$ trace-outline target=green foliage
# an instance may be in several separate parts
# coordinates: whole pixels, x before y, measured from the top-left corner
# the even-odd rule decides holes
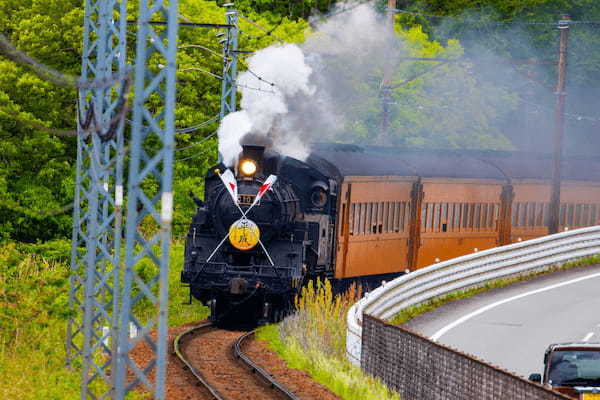
[[[0,243],[11,239],[23,242],[31,242],[70,237],[72,221],[70,205],[73,200],[76,153],[76,140],[72,137],[59,137],[32,127],[27,121],[58,129],[74,129],[76,117],[76,93],[74,89],[57,87],[39,78],[26,68],[0,57]],[[2,30],[18,48],[58,71],[76,76],[80,73],[83,27],[83,7],[80,1],[0,0],[0,23]],[[176,126],[181,128],[198,125],[218,114],[220,105],[221,81],[192,68],[200,68],[221,75],[222,59],[198,47],[210,48],[219,55],[222,51],[213,29],[181,28],[180,33],[178,63],[178,81]],[[216,137],[206,141],[202,140],[216,130],[217,124],[213,123],[196,131],[178,134],[176,140],[177,151],[174,178],[175,199],[174,234],[179,237],[185,233],[195,206],[187,194],[192,189],[199,198],[203,196],[202,179],[208,167],[216,163]],[[243,12],[252,20],[273,29],[273,34],[292,42],[302,41],[308,24],[304,21],[280,17],[277,13],[258,14],[249,9]],[[225,23],[224,10],[212,1],[182,0],[180,4],[180,13],[193,21]],[[253,25],[241,21],[240,49],[257,49],[273,43],[275,39]],[[133,33],[128,36],[128,56],[131,63],[135,55],[134,26],[129,26]],[[129,2],[130,17],[135,18],[137,3]],[[151,68],[158,70],[159,66],[157,61]]]
[[[67,399],[80,399],[80,364],[74,365],[74,373],[65,369],[65,331],[67,320],[73,314],[68,305],[69,272],[68,261],[71,246],[66,240],[33,245],[12,243],[0,247],[0,398],[8,400]],[[191,305],[182,305],[187,299],[187,289],[182,287],[179,280],[183,259],[183,244],[175,243],[172,247],[171,256],[172,260],[169,278],[170,293],[169,310],[169,326],[176,326],[206,318],[208,310],[196,302]],[[147,304],[139,312],[149,317],[155,315],[156,308]]]

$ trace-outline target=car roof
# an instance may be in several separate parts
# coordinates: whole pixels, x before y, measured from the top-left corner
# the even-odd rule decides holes
[[[567,343],[560,343],[552,344],[549,346],[547,351],[560,350],[566,350],[571,349],[575,350],[596,349],[600,350],[600,343],[582,342],[569,342]]]

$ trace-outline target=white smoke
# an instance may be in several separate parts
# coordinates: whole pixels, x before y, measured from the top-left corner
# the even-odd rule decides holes
[[[309,85],[309,80],[312,70],[307,64],[303,52],[297,45],[290,44],[272,46],[258,51],[248,59],[248,70],[240,74],[237,80],[238,87],[242,94],[241,105],[241,111],[229,114],[223,120],[219,129],[219,150],[223,156],[223,162],[227,165],[232,165],[241,151],[241,141],[246,135],[251,133],[254,137],[262,137],[267,141],[271,142],[274,149],[282,153],[293,157],[302,159],[307,156],[309,151],[302,137],[294,137],[289,131],[282,135],[278,131],[278,124],[289,111],[288,103],[290,98],[298,95],[311,96],[314,92],[314,88]],[[295,134],[301,135],[300,131]]]

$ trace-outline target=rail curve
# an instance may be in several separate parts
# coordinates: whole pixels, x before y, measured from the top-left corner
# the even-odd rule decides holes
[[[210,394],[216,400],[226,400],[205,378],[199,370],[197,370],[187,358],[181,348],[182,341],[184,337],[192,335],[199,331],[207,329],[213,326],[209,321],[191,328],[178,335],[174,341],[174,350],[176,355],[184,364],[199,382],[204,387],[205,387]]]
[[[258,373],[272,388],[277,390],[282,393],[285,397],[289,399],[298,400],[298,397],[295,395],[259,366],[250,359],[247,355],[243,353],[242,348],[243,343],[246,339],[255,335],[255,331],[251,331],[243,335],[237,339],[234,345],[234,352],[235,356],[248,366],[252,372]]]
[[[254,336],[256,331],[252,331],[239,336],[231,346],[231,350],[235,359],[239,361],[245,367],[244,369],[250,374],[257,373],[271,389],[275,391],[276,395],[281,398],[297,400],[299,398],[264,370],[242,351],[245,341]],[[229,398],[219,391],[206,377],[199,369],[194,366],[190,359],[186,355],[182,348],[182,344],[185,338],[210,329],[215,327],[209,322],[205,322],[191,328],[183,332],[174,339],[174,350],[176,355],[197,380],[208,392],[213,399],[218,400],[225,400]]]
[[[368,314],[381,319],[391,318],[402,310],[414,305],[460,290],[483,285],[489,281],[541,271],[572,260],[600,253],[600,225],[560,233],[483,251],[463,256],[426,267],[388,282],[369,293],[351,307],[347,315],[347,356],[353,364],[360,365],[362,340],[362,315]]]

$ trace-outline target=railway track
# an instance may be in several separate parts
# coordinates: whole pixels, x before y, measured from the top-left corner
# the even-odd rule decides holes
[[[255,363],[243,352],[244,344],[254,336],[254,331],[244,333],[219,330],[208,322],[189,329],[177,336],[174,341],[174,349],[175,353],[197,380],[199,385],[204,387],[212,399],[220,400],[261,398],[262,399],[299,399],[295,395]]]

